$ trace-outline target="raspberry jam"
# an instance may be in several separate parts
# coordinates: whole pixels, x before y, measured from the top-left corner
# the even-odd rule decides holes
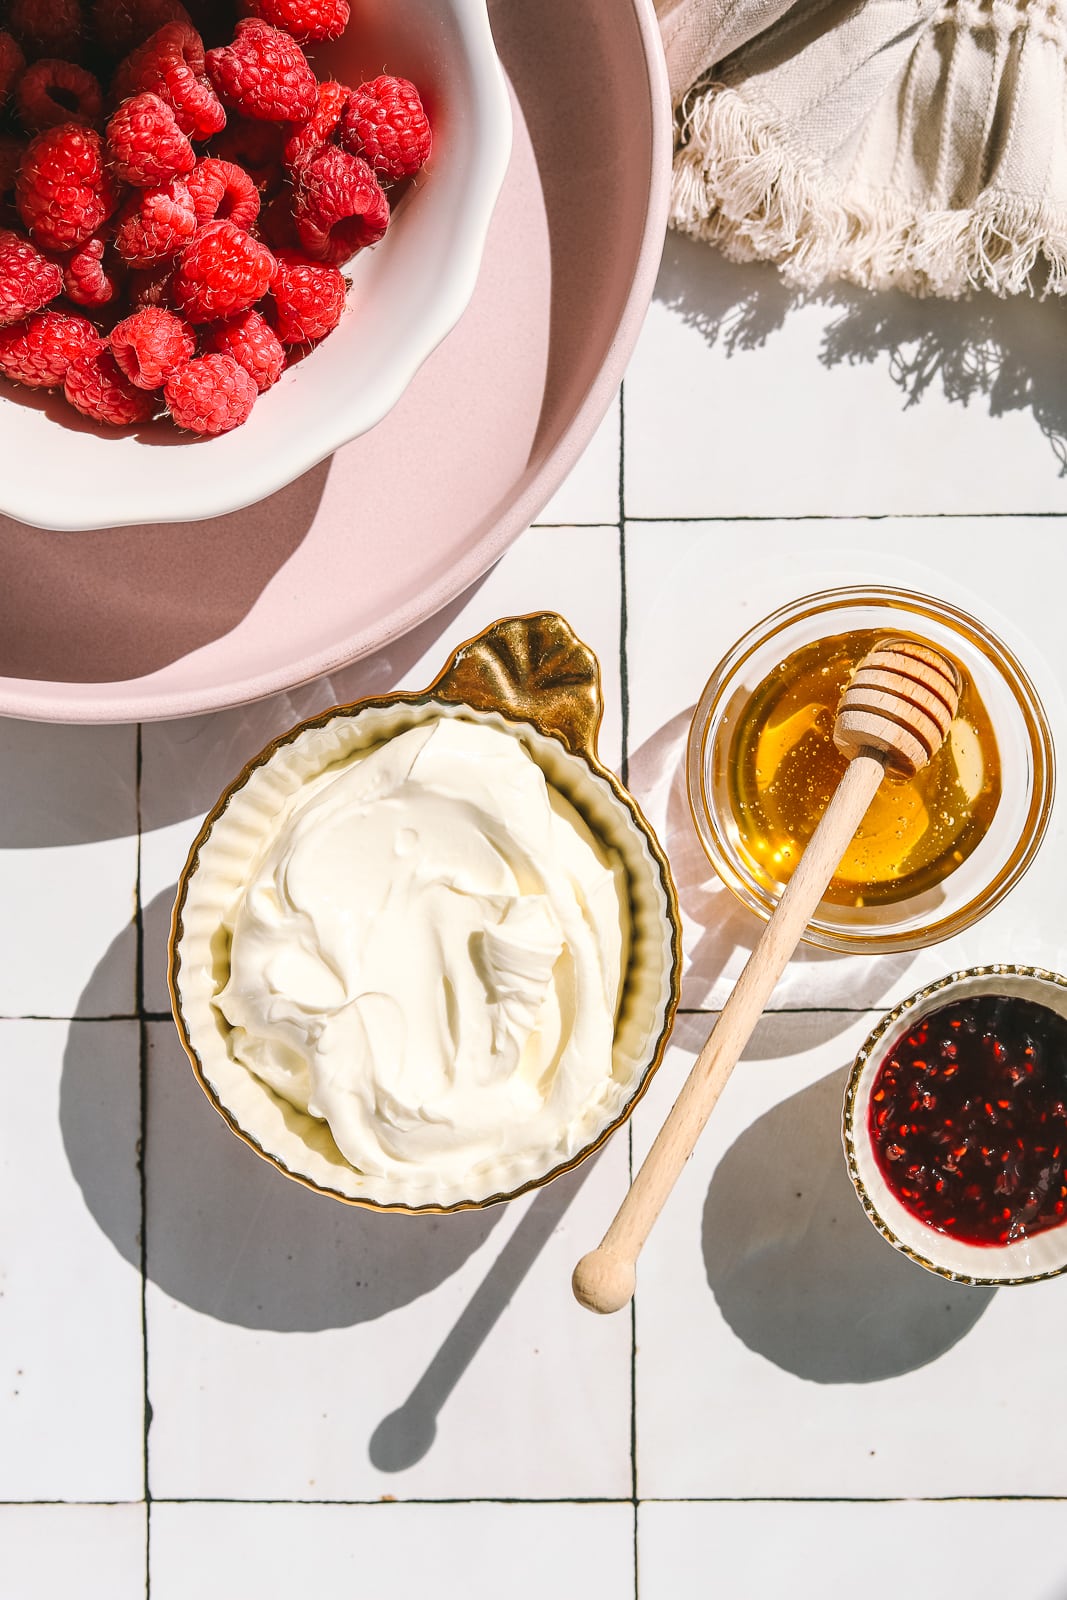
[[[879,1069],[872,1088],[868,1126],[878,1167],[891,1191],[911,1214],[927,1225],[970,1245],[1003,1245],[1059,1225],[1067,1218],[1067,1020],[1046,1006],[1014,996],[978,995],[942,1006],[926,1015],[899,1043]]]

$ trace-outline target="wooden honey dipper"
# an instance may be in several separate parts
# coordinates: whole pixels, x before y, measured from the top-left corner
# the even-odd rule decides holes
[[[604,1314],[621,1309],[633,1296],[638,1256],[773,991],[888,770],[909,777],[925,766],[941,747],[957,711],[963,680],[957,665],[933,649],[909,638],[884,640],[859,663],[839,701],[833,732],[834,744],[850,763],[679,1095],[599,1247],[581,1258],[572,1277],[575,1298],[589,1309]]]

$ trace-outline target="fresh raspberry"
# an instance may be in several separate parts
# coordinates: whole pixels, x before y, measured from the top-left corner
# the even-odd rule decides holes
[[[125,275],[123,264],[103,236],[97,235],[88,241],[63,262],[64,294],[75,304],[91,308],[100,308],[113,302],[119,295]]]
[[[285,367],[286,355],[284,348],[270,325],[260,313],[253,309],[248,309],[225,322],[209,327],[203,341],[205,351],[229,355],[251,375],[260,393],[264,392],[276,383]]]
[[[258,394],[255,380],[231,355],[211,353],[190,361],[166,382],[164,394],[176,426],[198,434],[216,435],[229,431],[247,420]]]
[[[260,204],[259,192],[251,177],[239,166],[227,161],[208,157],[199,161],[187,180],[194,207],[198,226],[214,220],[228,220],[241,229],[249,230],[259,216]]]
[[[277,258],[277,268],[271,292],[275,308],[275,326],[279,338],[285,345],[299,345],[319,341],[336,327],[345,308],[346,281],[336,267],[308,260],[297,252],[281,251]]]
[[[18,79],[25,70],[26,62],[23,51],[12,35],[4,31],[0,31],[0,111],[4,107]]]
[[[411,176],[420,169],[430,154],[432,140],[430,126],[417,89],[407,80],[384,75],[361,85],[352,92],[343,120],[341,142],[349,152],[363,157],[382,181],[392,181]]]
[[[161,27],[119,65],[112,84],[112,96],[117,101],[142,92],[155,93],[172,107],[182,131],[195,140],[206,140],[222,130],[226,122],[226,113],[205,74],[205,53],[201,37],[193,28],[181,22],[170,22]]]
[[[241,8],[243,16],[257,18],[289,34],[302,44],[319,43],[338,39],[343,33],[350,19],[350,8],[348,0],[242,0]]]
[[[189,325],[173,313],[165,309],[147,308],[134,313],[115,326],[110,337],[110,346],[118,367],[137,388],[152,390],[161,388],[169,377],[196,355],[196,339]]]
[[[70,60],[80,57],[84,23],[80,0],[10,0],[8,11],[8,27],[20,41],[29,56],[35,59],[41,56]]]
[[[196,233],[196,217],[189,189],[183,180],[176,179],[165,185],[137,191],[120,212],[115,238],[115,249],[129,265],[140,268],[152,266],[173,257]]]
[[[17,322],[48,304],[62,292],[63,285],[61,269],[42,255],[31,242],[7,230],[0,232],[0,327]]]
[[[173,282],[174,304],[190,321],[197,324],[229,317],[253,304],[266,293],[275,270],[274,257],[264,245],[230,222],[217,220],[203,227],[181,254]]]
[[[119,368],[111,351],[105,348],[79,356],[70,363],[64,380],[64,391],[68,402],[84,415],[94,420],[120,426],[132,425],[149,420],[155,412],[157,401],[147,393],[131,384]]]
[[[301,122],[311,117],[318,103],[317,80],[299,45],[288,35],[254,18],[239,21],[231,46],[209,50],[206,58],[208,74],[221,99],[243,115],[255,120]]]
[[[112,59],[122,59],[166,23],[177,21],[191,27],[192,23],[188,12],[180,0],[95,0],[93,8],[93,21],[97,37]]]
[[[39,133],[30,143],[24,155],[17,179],[17,206],[23,221],[34,240],[43,247],[63,252],[73,250],[90,238],[113,213],[118,200],[105,166],[103,141],[97,132],[71,123]]]
[[[282,124],[252,121],[232,114],[226,127],[211,145],[212,156],[239,166],[248,173],[262,195],[271,196],[279,191],[285,182],[286,174],[282,162],[282,152],[289,130]]]
[[[169,260],[152,268],[130,270],[126,284],[126,301],[132,312],[149,307],[168,307],[171,300],[171,286],[175,265],[174,260]]]
[[[103,348],[103,340],[94,325],[84,316],[60,311],[48,310],[0,330],[0,374],[15,382],[31,387],[44,388],[62,387],[70,362],[84,354],[92,354]]]
[[[287,140],[283,150],[283,161],[293,172],[297,172],[304,162],[315,156],[332,140],[341,120],[352,91],[336,80],[325,80],[318,85],[318,106],[309,120],[298,125]]]
[[[65,123],[77,123],[91,127],[103,117],[103,92],[97,79],[88,71],[74,63],[43,58],[27,68],[16,87],[15,100],[17,114],[27,131],[33,133]]]
[[[123,101],[108,122],[106,131],[108,154],[112,170],[121,181],[139,187],[155,187],[192,171],[196,158],[191,144],[179,125],[172,107],[154,93],[142,92]]]
[[[386,231],[390,215],[388,202],[374,174],[366,162],[334,146],[328,146],[301,167],[294,198],[294,216],[302,249],[314,259],[338,265],[349,259],[356,251],[379,240]]]

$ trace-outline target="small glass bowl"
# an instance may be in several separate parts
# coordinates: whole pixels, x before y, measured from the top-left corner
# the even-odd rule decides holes
[[[979,995],[1015,996],[1037,1003],[1067,1018],[1067,978],[1049,970],[1015,965],[988,965],[950,974],[914,993],[887,1014],[868,1037],[856,1057],[844,1095],[843,1138],[849,1176],[871,1222],[892,1246],[928,1270],[956,1281],[974,1285],[1014,1285],[1052,1277],[1067,1271],[1067,1222],[1003,1246],[970,1244],[943,1233],[912,1215],[889,1189],[875,1158],[868,1122],[871,1089],[881,1066],[905,1033],[911,1032],[925,1015],[953,1002]]]
[[[862,906],[822,903],[804,935],[806,942],[842,952],[884,952],[916,949],[960,932],[996,905],[1021,877],[1037,852],[1050,818],[1054,790],[1054,755],[1050,728],[1036,690],[1012,652],[986,628],[958,608],[928,596],[886,587],[850,587],[821,591],[780,609],[747,633],[716,667],[702,694],[690,727],[687,762],[688,799],[699,838],[717,873],[740,901],[766,920],[772,913],[785,884],[758,874],[741,846],[727,782],[730,747],[736,725],[751,696],[779,663],[798,650],[827,637],[869,630],[917,635],[953,656],[970,678],[992,721],[1000,757],[1001,796],[987,833],[963,862],[935,887],[896,902]]]

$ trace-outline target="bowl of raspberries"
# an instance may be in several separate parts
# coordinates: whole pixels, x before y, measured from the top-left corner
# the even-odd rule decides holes
[[[0,15],[0,509],[16,519],[54,530],[196,520],[239,509],[279,489],[381,420],[469,303],[512,143],[510,103],[483,0],[10,0]]]

